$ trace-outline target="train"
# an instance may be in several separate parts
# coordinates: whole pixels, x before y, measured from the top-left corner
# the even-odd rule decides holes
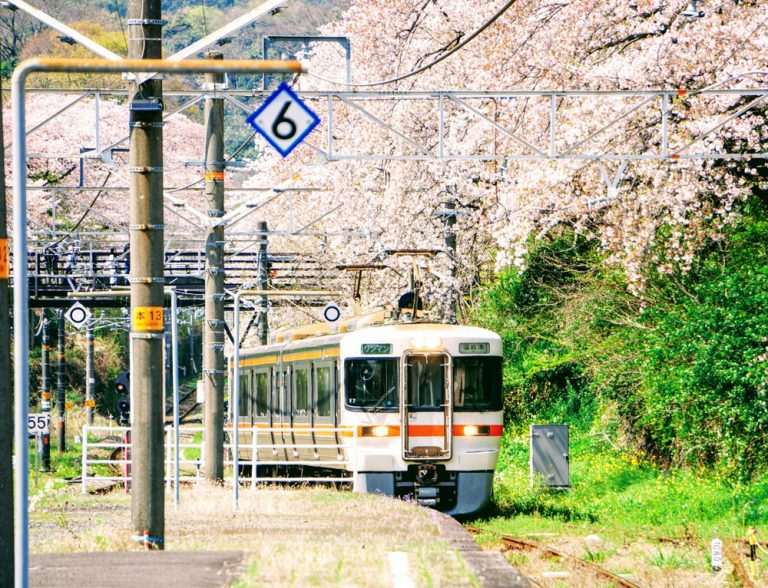
[[[453,516],[476,514],[492,499],[493,478],[503,431],[502,394],[502,342],[498,334],[483,328],[416,320],[410,322],[407,315],[396,320],[388,310],[331,324],[317,323],[273,333],[269,344],[239,350],[239,389],[238,412],[240,455],[243,461],[257,459],[260,475],[269,476],[279,469],[275,464],[301,464],[303,470],[317,462],[317,472],[329,471],[353,477],[354,489],[414,500]],[[233,396],[234,359],[228,358],[230,400]]]

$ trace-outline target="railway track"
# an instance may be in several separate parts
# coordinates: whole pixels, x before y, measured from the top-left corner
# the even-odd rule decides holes
[[[578,558],[554,548],[531,541],[513,537],[505,534],[497,533],[507,550],[514,550],[537,551],[547,556],[560,558],[582,568],[587,569],[595,573],[609,581],[614,585],[624,588],[640,588],[639,585],[602,567],[595,563]],[[487,532],[496,532],[470,527],[466,527],[469,532],[475,535]],[[532,579],[531,583],[536,583]]]
[[[196,398],[196,389],[184,386],[180,386],[179,413],[179,422],[183,423],[185,419],[198,405]],[[173,414],[173,409],[172,398],[170,402],[166,401],[166,406],[165,413],[166,417],[172,417]],[[166,419],[165,424],[169,426],[173,424],[172,418],[170,419]]]

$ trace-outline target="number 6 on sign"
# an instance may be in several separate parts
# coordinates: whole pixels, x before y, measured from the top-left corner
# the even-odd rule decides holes
[[[263,105],[247,118],[247,122],[271,144],[284,158],[319,124],[320,120],[316,114],[310,110],[298,96],[286,83],[282,83],[274,93],[270,95]]]

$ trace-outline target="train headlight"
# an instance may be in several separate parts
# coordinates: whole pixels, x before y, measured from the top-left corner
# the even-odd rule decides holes
[[[428,350],[439,349],[442,347],[442,342],[441,338],[432,336],[425,336],[423,337],[416,337],[411,339],[410,342],[411,347],[417,349],[424,349]]]
[[[490,427],[488,426],[467,425],[463,427],[463,432],[464,436],[488,436],[490,433]]]
[[[381,425],[383,426],[366,426],[361,428],[361,436],[386,437],[390,435],[390,427]]]

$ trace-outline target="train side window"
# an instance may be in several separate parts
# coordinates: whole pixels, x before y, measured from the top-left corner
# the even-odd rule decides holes
[[[286,367],[282,373],[282,391],[280,395],[281,407],[281,415],[286,418],[291,415],[292,391],[293,390],[291,372],[290,368]]]
[[[251,413],[250,372],[241,372],[239,380],[240,388],[238,400],[239,406],[238,414],[242,417],[250,417]]]
[[[254,389],[254,400],[252,408],[255,417],[263,417],[268,415],[269,405],[268,406],[269,394],[269,376],[267,372],[259,372],[255,374],[253,387]]]
[[[308,417],[310,413],[309,374],[309,367],[301,367],[294,370],[294,397],[293,414],[295,417],[304,418]]]
[[[270,371],[271,375],[270,382],[271,385],[270,408],[271,415],[278,416],[280,411],[280,371],[275,368],[271,368]]]
[[[316,380],[316,415],[319,417],[328,417],[332,416],[332,408],[331,399],[335,392],[335,386],[334,375],[332,370],[332,366],[323,366],[317,368],[315,374]]]

